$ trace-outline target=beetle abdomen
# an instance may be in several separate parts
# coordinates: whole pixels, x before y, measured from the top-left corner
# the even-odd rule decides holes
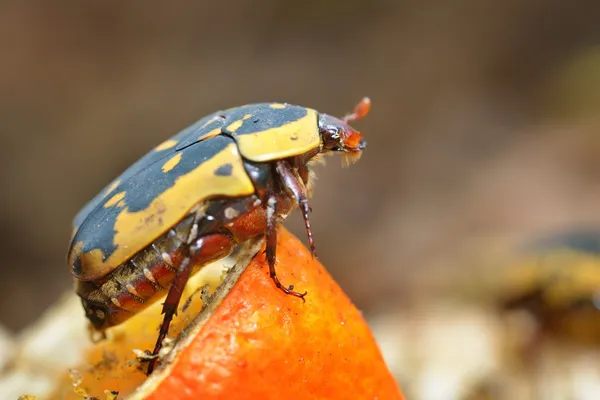
[[[192,219],[190,215],[177,225],[158,238],[148,246],[137,253],[130,259],[116,268],[108,275],[104,279],[90,282],[78,281],[77,294],[82,298],[82,302],[87,313],[97,329],[105,328],[119,323],[145,308],[158,297],[164,294],[175,274],[174,262],[181,257],[182,246],[185,242],[185,238],[189,233]],[[91,314],[97,314],[99,309],[104,314],[102,318],[92,318]]]
[[[104,278],[92,281],[77,281],[77,293],[81,298],[87,315],[97,329],[104,329],[121,323],[162,297],[172,284],[175,277],[176,269],[187,250],[187,242],[195,216],[202,215],[197,220],[198,230],[197,239],[190,244],[191,260],[194,266],[193,273],[197,272],[202,266],[227,256],[232,250],[235,244],[262,233],[264,229],[264,215],[260,202],[254,195],[236,199],[216,199],[210,200],[196,207],[196,211],[186,217],[176,225],[115,269]]]

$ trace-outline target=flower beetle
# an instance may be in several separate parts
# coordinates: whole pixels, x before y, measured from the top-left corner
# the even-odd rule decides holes
[[[585,345],[598,346],[600,342],[600,230],[579,230],[562,234],[556,234],[537,241],[526,247],[505,271],[503,280],[499,285],[503,290],[499,303],[501,309],[507,311],[524,311],[533,317],[537,324],[537,337],[544,336]]]
[[[279,103],[251,104],[216,112],[203,118],[159,145],[127,169],[84,207],[74,218],[74,231],[67,258],[87,317],[94,329],[101,331],[123,322],[166,294],[163,309],[164,318],[148,369],[150,374],[189,276],[204,265],[229,255],[237,244],[262,235],[266,237],[266,252],[270,275],[276,287],[286,293],[303,299],[306,294],[294,291],[292,286],[283,286],[275,272],[277,227],[296,206],[301,209],[313,257],[315,249],[309,218],[310,207],[308,201],[311,183],[310,164],[324,154],[336,152],[343,154],[348,162],[356,161],[367,145],[361,134],[348,124],[365,116],[370,108],[370,99],[364,98],[355,108],[354,112],[341,119],[305,107]]]

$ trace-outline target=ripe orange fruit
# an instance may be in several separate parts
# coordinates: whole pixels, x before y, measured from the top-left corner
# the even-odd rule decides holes
[[[389,371],[367,325],[359,312],[323,267],[297,239],[284,229],[279,228],[277,253],[278,261],[276,268],[280,279],[285,285],[294,284],[297,291],[308,291],[305,303],[276,289],[269,275],[265,255],[260,251],[218,304],[208,305],[203,318],[198,318],[187,328],[163,363],[148,379],[134,365],[131,345],[152,347],[151,337],[161,318],[149,322],[146,315],[137,316],[126,322],[119,343],[109,340],[96,345],[90,353],[90,363],[98,363],[97,358],[108,351],[115,353],[113,365],[102,374],[84,367],[78,369],[83,379],[80,387],[85,387],[88,394],[103,398],[105,390],[119,391],[120,397],[129,394],[136,399],[283,399],[287,398],[326,399],[405,399]],[[179,332],[183,324],[181,312],[170,336]]]

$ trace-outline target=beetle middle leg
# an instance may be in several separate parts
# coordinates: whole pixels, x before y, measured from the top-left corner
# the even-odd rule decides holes
[[[305,301],[304,297],[306,296],[307,292],[302,293],[294,291],[292,286],[286,287],[282,284],[277,276],[275,268],[277,239],[277,225],[276,208],[277,200],[275,195],[270,195],[267,201],[267,214],[266,218],[267,222],[266,233],[266,256],[269,267],[270,278],[273,280],[277,288],[283,291],[284,293],[298,297]]]
[[[147,375],[150,375],[153,370],[164,339],[167,335],[172,318],[177,314],[177,309],[187,282],[195,265],[204,265],[208,263],[225,257],[231,253],[235,245],[234,241],[230,236],[221,233],[217,234],[211,234],[196,238],[197,233],[193,232],[195,228],[193,227],[187,244],[182,246],[184,253],[179,264],[174,278],[170,286],[169,291],[163,305],[162,313],[164,317],[159,331],[159,335],[152,354],[153,358],[149,361]]]

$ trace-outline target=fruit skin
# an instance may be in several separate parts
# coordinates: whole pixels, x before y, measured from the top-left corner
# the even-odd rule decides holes
[[[287,296],[275,288],[270,278],[264,254],[260,252],[242,274],[230,292],[212,315],[175,359],[163,377],[155,376],[158,381],[149,388],[149,393],[138,393],[141,398],[156,399],[283,399],[287,398],[324,399],[405,399],[387,367],[368,326],[359,312],[324,268],[297,239],[280,226],[278,238],[278,272],[283,280],[307,290],[306,302]]]

